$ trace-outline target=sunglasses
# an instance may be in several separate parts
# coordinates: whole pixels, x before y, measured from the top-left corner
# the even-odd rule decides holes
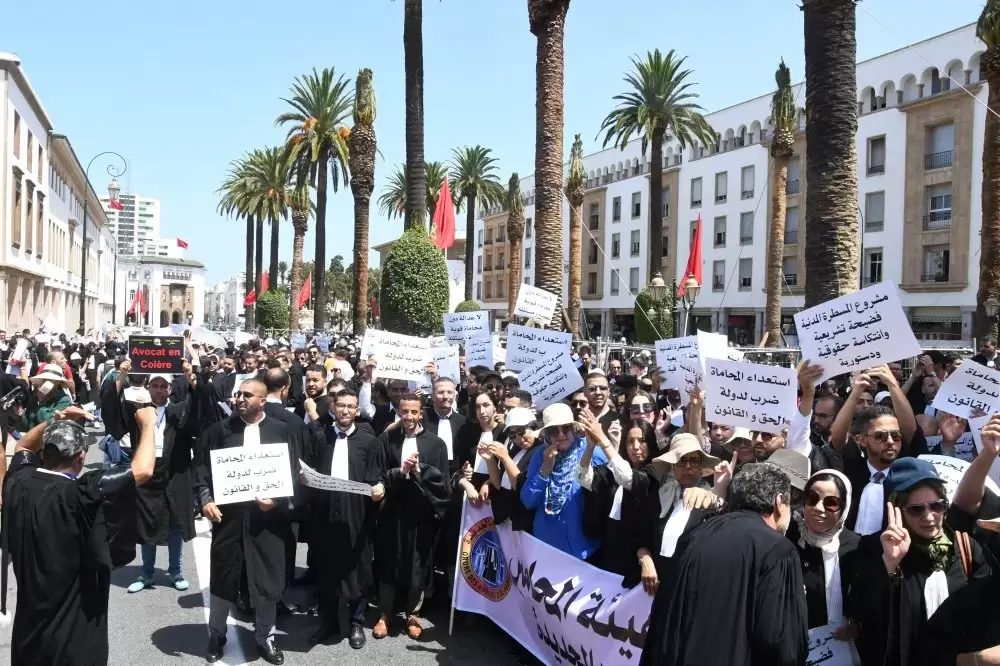
[[[875,431],[867,434],[879,443],[885,443],[891,439],[896,442],[901,442],[902,438],[901,432],[898,430],[892,430],[888,431]]]
[[[815,491],[809,490],[804,495],[804,503],[808,506],[813,507],[822,502],[824,509],[833,512],[838,512],[842,509],[843,505],[842,501],[838,497],[830,496],[822,497]]]
[[[587,408],[589,403],[585,400],[578,400],[576,401],[572,401],[572,407],[579,409]]]
[[[527,432],[527,428],[523,426],[517,426],[515,427],[511,427],[507,429],[509,437],[513,438],[522,437]]]
[[[691,457],[685,456],[678,460],[675,467],[688,468],[701,468],[703,463],[702,459],[700,455],[696,455]]]
[[[242,398],[248,400],[257,397],[256,395],[250,392],[238,391],[234,394],[234,398],[238,399]]]
[[[641,414],[648,413],[652,413],[654,410],[654,406],[650,403],[641,403],[639,404],[634,404],[630,405],[629,409],[630,413]]]
[[[940,515],[945,513],[949,507],[949,503],[945,498],[926,503],[909,505],[902,509],[908,517],[915,519],[921,518],[928,510],[935,515]]]
[[[765,443],[769,443],[773,440],[776,435],[772,433],[756,431],[751,432],[752,439],[759,439]]]
[[[574,434],[575,430],[574,426],[570,424],[564,424],[560,425],[557,425],[546,427],[547,435],[552,436],[557,435],[561,436]]]

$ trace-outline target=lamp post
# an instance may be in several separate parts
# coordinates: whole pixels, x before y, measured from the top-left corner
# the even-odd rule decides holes
[[[688,330],[690,312],[692,311],[700,293],[701,286],[693,275],[689,274],[683,284],[683,294],[682,298],[683,312],[683,316],[681,336],[687,336]]]
[[[119,170],[114,163],[107,165],[107,172],[112,178],[108,188],[109,195],[112,207],[118,204],[120,189],[117,179],[127,171],[127,161],[118,153],[111,151],[105,151],[94,156],[90,161],[85,171],[86,190],[83,196],[83,205],[84,209],[83,224],[80,296],[80,312],[79,331],[82,336],[86,330],[86,275],[88,251],[88,204],[89,192],[92,187],[89,180],[89,170],[94,162],[99,158],[106,155],[112,155],[120,159],[124,167]]]
[[[991,296],[985,300],[983,304],[986,316],[990,322],[990,334],[997,338],[998,332],[998,314],[1000,314],[1000,302],[995,297]]]
[[[667,293],[667,285],[658,271],[647,287],[651,302],[651,306],[646,314],[654,330],[658,328],[654,322],[660,321],[660,316],[664,314],[670,316],[669,307],[663,303]],[[663,334],[659,331],[655,331],[657,336]]]

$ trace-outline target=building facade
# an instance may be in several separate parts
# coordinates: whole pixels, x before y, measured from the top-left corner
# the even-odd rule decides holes
[[[974,25],[967,25],[908,47],[859,63],[857,70],[859,127],[857,138],[859,193],[858,235],[862,246],[859,287],[887,280],[898,284],[902,301],[917,337],[926,340],[970,340],[978,283],[979,234],[981,219],[982,151],[987,92],[978,64],[985,47],[976,37]],[[770,93],[705,116],[720,137],[716,145],[683,148],[672,138],[664,143],[663,200],[653,203],[663,221],[663,277],[682,281],[696,224],[700,217],[703,285],[691,315],[697,328],[725,333],[737,344],[757,344],[762,335],[773,163],[769,153],[771,133]],[[610,149],[584,157],[588,180],[583,208],[582,305],[590,335],[628,335],[634,328],[634,295],[647,284],[649,164],[637,140],[622,150]],[[802,307],[805,279],[805,89],[803,83],[792,87],[800,111],[795,153],[789,165],[784,259],[783,328],[788,345],[797,343],[792,315]],[[475,295],[499,322],[506,317],[509,248],[504,211],[480,209],[477,213],[475,257]],[[526,223],[522,263],[524,283],[534,282],[534,179],[522,179]],[[569,208],[564,199],[564,237],[568,232]],[[564,238],[564,267],[568,270],[568,239]]]
[[[205,294],[205,266],[197,261],[156,257],[120,257],[119,262],[119,271],[117,307],[116,321],[132,325],[162,328],[174,324],[201,326],[206,325]],[[132,308],[140,289],[143,293],[143,308]]]
[[[243,326],[244,316],[243,299],[240,295],[240,286],[244,280],[244,274],[240,273],[239,275],[220,282],[206,291],[205,298],[205,325],[215,329],[239,328]]]
[[[4,127],[0,141],[0,184],[0,305],[0,330],[38,329],[41,321],[48,321],[65,332],[94,328],[111,321],[116,247],[101,205],[67,137],[53,132],[53,123],[32,88],[15,55],[0,52],[0,126]],[[85,274],[86,279],[81,318],[81,285]]]

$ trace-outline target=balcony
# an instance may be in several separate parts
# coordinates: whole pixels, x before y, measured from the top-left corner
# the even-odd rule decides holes
[[[949,150],[931,154],[925,155],[925,170],[930,170],[948,167],[951,167],[953,163],[953,151]]]
[[[868,166],[867,171],[867,176],[884,174],[885,170],[885,166],[883,162],[883,164],[872,164]]]
[[[699,207],[703,204],[701,199],[692,199],[691,202],[691,207],[694,208]]]
[[[752,278],[748,277],[740,277],[739,291],[749,291],[752,287]]]
[[[794,244],[798,243],[798,230],[786,230],[784,236],[784,243],[787,245]]]
[[[490,245],[493,244],[493,239],[490,237],[486,237],[484,241],[485,246],[486,245]]]
[[[741,196],[742,200],[752,199],[754,196],[754,190],[743,190]]]
[[[714,275],[712,285],[713,291],[723,291],[725,287],[725,281],[724,276]]]
[[[865,232],[879,232],[884,230],[884,221],[880,220],[876,220],[872,221],[865,221]]]
[[[785,283],[789,286],[797,286],[797,277],[798,279],[797,273],[785,273],[784,276]]]
[[[752,233],[745,234],[741,233],[740,238],[740,245],[751,245],[753,241],[753,237]]]
[[[715,201],[717,204],[726,203],[727,201],[727,195],[725,194],[721,194],[723,195],[718,195],[715,197]]]
[[[787,181],[786,186],[786,194],[791,195],[800,194],[800,180],[796,179]]]
[[[923,215],[923,229],[926,231],[933,231],[951,228],[952,211],[949,209],[931,211],[928,215]]]
[[[669,211],[670,209],[669,204],[662,204],[661,209],[661,217],[665,218],[669,216]]]

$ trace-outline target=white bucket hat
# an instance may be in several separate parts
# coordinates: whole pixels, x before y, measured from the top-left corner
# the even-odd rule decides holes
[[[61,367],[54,363],[47,363],[38,374],[30,378],[29,382],[34,385],[38,385],[47,382],[51,382],[62,388],[68,387],[68,381]]]
[[[695,435],[688,433],[681,433],[671,437],[669,450],[654,459],[656,463],[675,465],[686,455],[697,452],[702,455],[702,475],[707,476],[713,474],[716,466],[720,463],[720,459],[704,452],[698,439]]]
[[[542,415],[543,423],[540,432],[540,436],[547,437],[549,428],[566,425],[573,425],[574,432],[578,434],[582,432],[582,427],[579,423],[575,421],[571,407],[564,403],[555,403],[545,408]]]

